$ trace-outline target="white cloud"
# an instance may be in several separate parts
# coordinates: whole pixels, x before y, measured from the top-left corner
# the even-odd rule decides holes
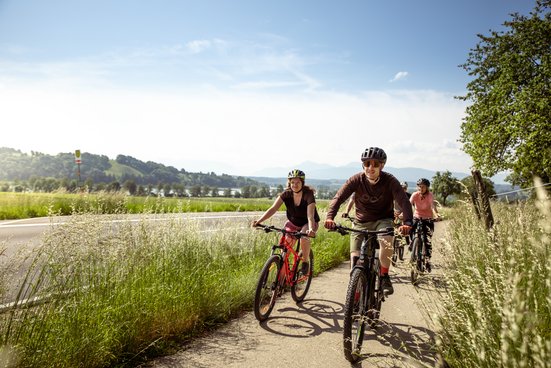
[[[414,166],[438,170],[465,171],[470,165],[469,158],[451,143],[458,139],[464,104],[451,96],[433,91],[369,91],[358,95],[324,92],[265,94],[235,91],[227,92],[215,88],[163,91],[146,89],[130,90],[109,87],[92,89],[70,87],[49,83],[15,84],[8,82],[0,86],[0,119],[3,123],[3,133],[0,137],[0,145],[28,151],[32,150],[53,154],[78,150],[114,157],[118,154],[127,154],[146,161],[150,160],[186,169],[199,160],[216,162],[236,169],[229,174],[247,175],[266,167],[292,166],[305,161],[342,165],[354,161],[365,148],[373,145],[383,147],[389,155],[389,166],[398,167]],[[215,170],[215,166],[203,167],[203,172]]]
[[[199,53],[211,47],[211,41],[207,40],[194,40],[187,43],[186,46],[189,51],[194,54]]]
[[[394,82],[407,78],[406,77],[410,74],[406,71],[399,71],[390,81],[391,83]]]

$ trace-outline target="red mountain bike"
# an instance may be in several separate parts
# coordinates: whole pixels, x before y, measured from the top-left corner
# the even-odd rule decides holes
[[[285,229],[258,224],[256,226],[262,228],[266,233],[273,232],[280,232],[282,235],[277,245],[273,245],[270,256],[264,265],[260,274],[255,293],[254,309],[255,317],[261,322],[267,319],[272,311],[278,297],[282,295],[286,287],[290,287],[292,298],[297,303],[303,301],[309,289],[312,280],[313,272],[313,251],[310,249],[309,262],[309,269],[306,275],[300,271],[302,262],[300,247],[300,238],[308,236],[306,233],[289,231]],[[296,243],[295,247],[292,246]]]

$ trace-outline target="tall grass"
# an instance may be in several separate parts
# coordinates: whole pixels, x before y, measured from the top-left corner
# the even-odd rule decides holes
[[[180,342],[251,308],[258,275],[276,237],[253,229],[238,229],[231,223],[221,225],[224,230],[203,232],[189,223],[174,218],[162,221],[149,221],[145,219],[137,224],[123,221],[115,226],[102,223],[92,214],[74,215],[70,222],[51,229],[38,250],[25,280],[20,284],[18,300],[39,295],[50,297],[49,302],[32,307],[20,306],[0,316],[0,361],[9,359],[14,366],[27,367],[78,367],[134,366],[143,359],[168,352],[175,342]],[[321,231],[313,243],[315,258],[315,268],[319,272],[341,262],[348,255],[348,240],[336,234]],[[155,215],[148,214],[149,219],[155,219]]]
[[[540,192],[538,201],[511,205],[493,203],[492,208],[496,224],[491,232],[486,231],[482,222],[478,220],[469,206],[460,207],[452,217],[447,245],[449,261],[447,277],[448,286],[439,317],[441,329],[439,348],[445,360],[453,367],[551,367],[551,203],[544,192]]]
[[[265,198],[256,199],[240,198],[223,198],[219,197],[189,198],[143,197],[128,196],[121,193],[103,192],[90,194],[84,193],[79,194],[65,193],[16,193],[0,192],[0,220],[11,219],[18,219],[48,216],[52,214],[61,215],[70,215],[75,212],[84,212],[110,214],[123,212],[137,214],[149,211],[156,213],[197,212],[246,211],[264,211],[272,204],[273,200]],[[319,205],[323,208],[327,201],[320,201]]]

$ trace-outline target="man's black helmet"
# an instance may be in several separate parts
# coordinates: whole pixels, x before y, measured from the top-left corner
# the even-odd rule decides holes
[[[429,180],[425,178],[422,178],[417,181],[417,185],[424,185],[428,187],[430,187],[430,182]]]
[[[387,156],[383,149],[376,147],[371,147],[367,149],[362,153],[361,160],[362,162],[368,160],[376,160],[386,164]]]
[[[288,179],[297,178],[299,178],[303,180],[304,182],[305,178],[305,173],[302,171],[298,169],[293,169],[295,170],[290,171],[288,175]]]

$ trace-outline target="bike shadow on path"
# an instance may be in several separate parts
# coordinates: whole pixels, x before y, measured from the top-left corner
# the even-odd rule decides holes
[[[269,332],[283,336],[298,338],[308,338],[317,336],[324,332],[333,333],[342,331],[341,322],[343,318],[343,304],[335,301],[320,299],[308,299],[292,307],[288,306],[277,309],[268,320],[260,324],[263,329]]]
[[[362,361],[374,367],[379,362],[381,367],[387,367],[391,366],[400,367],[407,366],[406,362],[410,361],[421,362],[428,365],[433,365],[435,361],[434,339],[435,335],[431,330],[424,327],[398,323],[388,323],[381,319],[375,329],[366,327],[364,342],[364,349],[368,349],[368,344],[379,344],[390,348],[392,352],[384,353],[379,349],[374,354],[367,351],[362,355],[361,360],[356,366],[361,367]],[[266,321],[260,324],[261,328],[271,333],[286,337],[301,339],[315,337],[325,333],[338,334],[337,339],[341,339],[343,314],[343,304],[335,301],[320,299],[308,299],[294,307],[284,307],[279,309]]]
[[[398,367],[405,366],[405,362],[411,361],[420,362],[430,366],[434,366],[436,357],[434,335],[433,331],[424,327],[398,323],[387,323],[380,320],[375,328],[366,328],[363,346],[365,346],[371,341],[375,341],[381,344],[392,348],[392,353],[371,353],[365,349],[362,350],[361,361],[354,366],[361,367],[362,362],[369,363],[369,366],[373,366],[378,361],[384,361],[383,366],[387,367],[389,363],[389,358],[394,362],[392,366]]]

